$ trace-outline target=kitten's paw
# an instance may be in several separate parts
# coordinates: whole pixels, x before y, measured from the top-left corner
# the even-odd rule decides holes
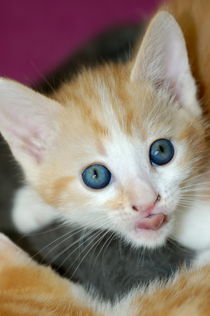
[[[44,203],[35,191],[31,187],[24,186],[18,190],[15,197],[13,209],[12,214],[12,219],[15,226],[20,232],[25,233],[29,233],[33,231],[41,229],[44,226],[51,223],[52,221],[56,219],[56,213],[54,208]]]
[[[26,253],[20,248],[13,243],[7,236],[2,233],[0,233],[0,270],[1,270],[10,266],[14,266],[22,264],[25,264],[31,260],[28,254]]]

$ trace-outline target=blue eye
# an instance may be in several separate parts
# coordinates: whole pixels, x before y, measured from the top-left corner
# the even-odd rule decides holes
[[[95,189],[101,189],[107,186],[110,182],[111,178],[111,174],[109,170],[103,165],[99,164],[95,164],[88,167],[83,171],[82,176],[83,182],[89,187]]]
[[[154,165],[160,166],[166,164],[171,161],[174,155],[174,147],[170,140],[166,139],[160,139],[155,141],[151,144],[150,149],[149,155],[151,164]]]

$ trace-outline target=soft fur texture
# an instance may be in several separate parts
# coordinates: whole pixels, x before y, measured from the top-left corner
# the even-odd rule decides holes
[[[209,315],[210,303],[209,297],[210,285],[210,267],[205,267],[200,270],[189,272],[185,272],[171,285],[159,290],[154,291],[156,287],[151,288],[148,294],[138,294],[139,291],[135,291],[118,303],[112,306],[92,299],[78,286],[56,275],[51,268],[39,265],[30,259],[26,253],[9,241],[2,233],[0,236],[0,315],[9,316],[66,316],[152,316],[160,316],[164,315],[171,316],[184,316],[188,315],[205,316]]]
[[[91,312],[87,307],[82,308],[82,304],[78,304],[73,294],[74,288],[76,286],[72,285],[72,289],[68,281],[59,277],[48,267],[40,266],[30,259],[28,255],[18,248],[5,237],[2,233],[0,236],[0,315],[9,316],[13,316],[38,315],[42,316],[55,315],[85,315],[90,316],[99,314]]]
[[[116,65],[107,65],[92,71],[85,71],[69,85],[64,85],[59,92],[54,95],[54,101],[44,97],[16,83],[2,79],[0,85],[1,101],[0,105],[1,111],[0,122],[2,134],[9,143],[16,158],[22,164],[28,180],[45,201],[59,210],[64,218],[74,223],[95,228],[108,228],[136,246],[142,245],[152,247],[162,245],[173,230],[173,221],[177,217],[179,221],[177,210],[182,206],[188,216],[193,215],[201,204],[204,214],[208,214],[209,203],[207,194],[200,195],[198,190],[207,178],[207,152],[206,126],[202,117],[200,108],[195,96],[196,90],[189,66],[183,37],[174,19],[165,12],[161,12],[152,20],[135,61],[124,66]],[[102,309],[102,315],[152,315],[192,315],[208,315],[210,301],[208,297],[210,283],[208,279],[209,267],[198,271],[184,274],[172,285],[154,293],[145,295],[138,298],[133,294],[113,308],[98,304],[94,309]],[[80,174],[84,167],[94,162],[101,162],[108,166],[114,175],[110,186],[99,192],[90,191],[82,185]],[[151,167],[148,160],[148,149],[151,143],[158,138],[170,138],[175,146],[175,157],[168,165],[161,167]],[[157,231],[135,230],[136,224],[144,220],[146,207],[152,203],[156,204],[154,210],[167,215],[167,222]],[[206,248],[209,242],[207,229],[200,230],[200,222],[197,218],[192,227],[186,225],[185,230],[176,236],[183,236],[191,229],[196,237],[202,233],[202,244],[194,247]],[[81,308],[77,299],[82,298],[81,289],[74,289],[68,303],[74,298],[75,315],[79,314]],[[83,310],[79,315],[93,315],[91,311]],[[136,204],[140,212],[133,212]],[[7,280],[8,271],[4,273]],[[87,204],[90,208],[85,212]],[[157,194],[162,198],[157,200]],[[207,222],[206,217],[201,222]]]

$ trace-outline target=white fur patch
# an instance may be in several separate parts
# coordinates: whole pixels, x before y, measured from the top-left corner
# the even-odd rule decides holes
[[[37,193],[31,188],[27,186],[24,186],[18,190],[15,196],[14,203],[14,207],[12,213],[12,219],[15,226],[20,232],[24,233],[28,233],[39,229],[56,219],[57,214],[53,207],[50,206],[43,202]]]
[[[204,250],[210,248],[210,201],[202,201],[199,199],[195,199],[191,206],[191,207],[183,209],[181,212],[177,212],[176,217],[174,229],[172,236],[178,241],[185,246],[191,248],[195,250]]]

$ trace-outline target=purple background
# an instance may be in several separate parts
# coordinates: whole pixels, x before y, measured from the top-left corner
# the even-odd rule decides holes
[[[142,19],[146,19],[149,14],[158,4],[161,0],[79,0],[75,1],[69,0],[0,0],[0,75],[16,79],[25,83],[30,83],[42,77],[51,69],[57,65],[74,51],[89,38],[97,34],[101,31],[109,27],[132,22],[138,22]]]

